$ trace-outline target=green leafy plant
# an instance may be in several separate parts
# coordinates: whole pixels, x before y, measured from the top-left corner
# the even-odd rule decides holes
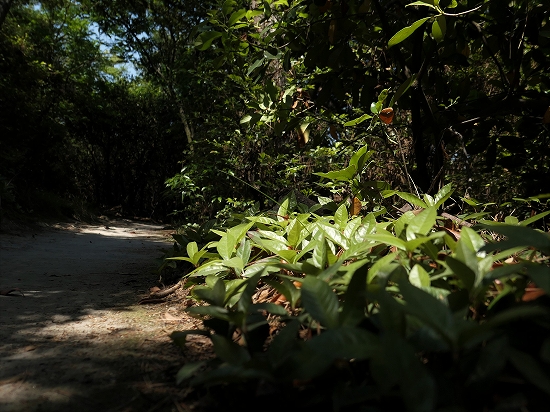
[[[289,196],[282,201],[274,218],[264,214],[244,217],[242,222],[225,230],[213,230],[220,237],[201,249],[189,242],[187,257],[173,257],[191,262],[197,267],[187,275],[197,283],[191,293],[200,304],[187,310],[203,320],[204,329],[173,332],[172,340],[183,347],[188,336],[198,334],[211,338],[216,359],[187,364],[177,374],[178,382],[188,381],[195,386],[227,384],[231,381],[250,392],[266,384],[279,388],[282,398],[296,405],[331,405],[335,411],[359,405],[385,411],[387,404],[403,410],[426,411],[448,408],[463,410],[497,410],[513,396],[526,400],[536,411],[550,393],[550,334],[548,293],[550,236],[523,225],[496,224],[448,229],[453,222],[438,215],[438,208],[452,194],[451,186],[445,186],[436,196],[419,198],[399,191],[398,196],[424,209],[419,212],[408,211],[397,218],[370,211],[351,216],[345,201],[329,214],[319,214],[322,205],[304,210]],[[357,187],[358,172],[371,155],[362,147],[343,170],[318,175]],[[539,293],[533,299],[532,289]]]

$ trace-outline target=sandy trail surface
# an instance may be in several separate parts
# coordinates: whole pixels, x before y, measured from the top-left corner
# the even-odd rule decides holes
[[[146,296],[158,277],[153,273],[163,249],[171,247],[169,231],[158,225],[116,219],[100,225],[57,224],[36,232],[0,234],[0,292],[18,288],[7,296],[0,294],[0,411],[118,411],[181,410],[183,405],[178,405],[178,389],[173,382],[175,374],[191,353],[183,354],[167,337],[171,331],[196,327],[196,322],[185,315],[180,301],[176,299],[157,305],[138,305],[139,298]],[[201,342],[193,346],[199,353]]]

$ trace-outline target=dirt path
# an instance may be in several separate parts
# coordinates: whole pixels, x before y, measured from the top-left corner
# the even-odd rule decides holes
[[[162,256],[161,249],[171,247],[168,237],[170,232],[156,225],[117,220],[99,226],[57,225],[37,233],[22,235],[0,234],[0,290],[19,288],[25,296],[0,296],[0,411],[112,411],[185,410],[184,405],[178,404],[178,389],[174,384],[174,375],[188,357],[201,357],[201,342],[197,342],[185,355],[170,343],[168,335],[171,331],[193,328],[197,323],[183,314],[183,305],[177,299],[160,305],[137,305],[138,299],[146,294],[157,278],[152,272],[155,268],[155,258]],[[21,295],[16,291],[11,295]]]

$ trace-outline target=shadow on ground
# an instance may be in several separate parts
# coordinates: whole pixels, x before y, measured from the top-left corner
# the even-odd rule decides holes
[[[184,355],[167,337],[171,331],[196,327],[193,320],[185,316],[176,302],[151,307],[136,304],[138,300],[156,280],[154,260],[162,255],[161,250],[172,246],[166,240],[167,232],[156,226],[129,222],[113,222],[108,226],[68,227],[20,236],[0,234],[0,290],[18,288],[24,296],[0,296],[0,411],[123,411],[172,410],[181,391],[174,384],[175,373],[187,359],[196,359],[205,356],[207,343],[197,340]],[[167,310],[179,321],[168,324],[160,319]]]

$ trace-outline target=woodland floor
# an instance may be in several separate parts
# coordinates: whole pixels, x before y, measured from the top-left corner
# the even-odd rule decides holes
[[[155,285],[158,278],[154,271],[163,249],[171,248],[169,230],[157,225],[120,219],[102,221],[102,225],[89,225],[74,223],[50,224],[34,230],[11,230],[0,234],[0,362],[0,411],[182,411],[194,409],[183,401],[189,390],[175,386],[175,375],[184,362],[209,356],[209,346],[199,336],[189,343],[185,353],[171,343],[169,335],[172,331],[196,328],[199,322],[184,313],[186,296],[181,290],[158,304],[138,305],[139,299],[149,295],[149,288]]]

